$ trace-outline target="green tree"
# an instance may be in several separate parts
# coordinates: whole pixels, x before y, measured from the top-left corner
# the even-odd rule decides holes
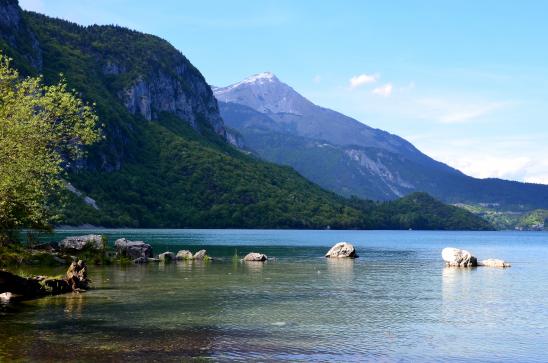
[[[98,119],[94,112],[93,107],[83,102],[73,90],[69,90],[63,76],[56,85],[44,85],[42,77],[32,77],[22,78],[16,70],[10,67],[10,60],[0,53],[0,245],[13,240],[15,233],[22,228],[49,229],[55,214],[49,206],[50,202],[64,186],[63,171],[73,161],[83,156],[83,146],[97,141],[100,137],[100,132],[97,128]]]

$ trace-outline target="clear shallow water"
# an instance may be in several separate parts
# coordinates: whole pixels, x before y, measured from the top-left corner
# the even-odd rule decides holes
[[[94,289],[83,294],[58,296],[0,308],[0,361],[23,360],[70,360],[104,361],[137,360],[178,361],[187,357],[203,357],[215,360],[416,361],[548,361],[548,234],[519,232],[327,231],[159,230],[99,230],[112,241],[119,237],[144,240],[152,244],[156,253],[187,248],[194,251],[203,247],[220,260],[209,263],[150,264],[145,266],[112,267],[90,267]],[[512,261],[511,269],[451,269],[443,267],[440,252],[446,245],[469,249],[480,258],[496,257]],[[356,261],[332,261],[321,257],[331,245],[342,240],[353,242],[360,256]],[[250,251],[264,252],[276,259],[263,264],[234,262],[231,258],[236,249],[241,256]],[[93,231],[61,231],[55,238]]]

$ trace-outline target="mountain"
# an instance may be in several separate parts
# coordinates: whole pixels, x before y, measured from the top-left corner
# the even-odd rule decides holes
[[[94,102],[104,130],[105,140],[89,149],[87,158],[71,165],[67,171],[67,206],[57,205],[63,216],[61,223],[74,225],[85,224],[118,227],[190,228],[388,228],[486,229],[492,226],[462,209],[418,196],[410,201],[400,201],[388,204],[345,198],[324,190],[307,180],[290,168],[263,161],[232,146],[230,142],[237,144],[240,135],[225,127],[212,91],[199,71],[177,50],[163,39],[117,26],[84,26],[30,12],[22,11],[15,0],[0,0],[0,44],[2,52],[13,58],[13,65],[26,75],[43,74],[46,83],[57,82],[62,72],[70,87],[76,89],[86,101]],[[437,220],[429,210],[446,217]]]
[[[377,200],[390,200],[416,192],[426,192],[448,203],[490,203],[504,208],[527,209],[548,207],[548,186],[493,179],[476,179],[427,156],[401,137],[373,128],[340,113],[315,105],[271,73],[265,72],[248,78],[231,86],[214,88],[214,93],[219,103],[221,114],[227,126],[240,134],[246,147],[264,159],[278,164],[291,166],[304,176],[325,188],[344,196],[355,196]]]

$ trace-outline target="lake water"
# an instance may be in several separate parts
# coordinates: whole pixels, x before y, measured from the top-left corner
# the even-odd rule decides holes
[[[130,230],[68,231],[57,232],[56,238],[93,232],[106,234],[111,242],[120,237],[148,241],[156,252],[207,249],[209,254],[220,259],[209,263],[185,262],[163,265],[89,267],[94,289],[84,293],[50,297],[0,308],[0,361],[19,359],[26,361],[124,361],[128,360],[177,361],[190,357],[201,357],[219,361],[235,360],[344,361],[462,361],[548,362],[548,233],[535,232],[320,231],[202,230]],[[440,253],[446,245],[468,249],[480,259],[492,257],[510,261],[513,267],[506,269],[486,268],[460,269],[444,267]],[[354,243],[360,259],[335,261],[323,258],[323,254],[338,240]],[[232,258],[236,251],[241,256],[253,250],[276,258],[265,263],[242,263]],[[33,273],[58,272],[26,269]]]

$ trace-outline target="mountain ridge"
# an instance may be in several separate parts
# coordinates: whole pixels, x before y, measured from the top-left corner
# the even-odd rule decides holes
[[[248,81],[214,89],[225,124],[242,134],[244,143],[258,155],[266,160],[293,167],[306,177],[327,189],[345,196],[355,195],[359,197],[380,200],[390,200],[415,192],[426,192],[448,203],[497,203],[519,209],[547,208],[548,204],[548,186],[537,184],[515,182],[492,178],[478,179],[468,176],[456,169],[430,158],[405,139],[382,130],[373,128],[340,113],[314,104],[272,74],[269,82],[257,86],[252,82]],[[304,107],[293,107],[298,113],[289,113],[283,106],[288,104],[305,105]],[[332,163],[322,164],[321,160],[328,160]],[[291,96],[297,100],[292,104]]]
[[[66,178],[78,193],[66,192],[67,206],[59,205],[64,217],[59,223],[73,225],[89,224],[108,227],[202,228],[379,228],[491,229],[489,224],[461,209],[445,205],[428,197],[411,201],[412,209],[406,200],[383,204],[360,200],[349,200],[323,189],[304,178],[292,169],[263,161],[229,145],[231,138],[218,111],[218,104],[204,78],[180,51],[159,37],[116,26],[84,26],[35,13],[21,11],[13,0],[0,0],[0,27],[11,23],[15,9],[20,26],[9,33],[0,33],[1,50],[13,58],[13,65],[31,75],[43,74],[46,83],[55,83],[62,72],[70,88],[76,89],[84,100],[95,103],[98,116],[103,124],[105,140],[88,149],[88,156],[68,171]],[[41,67],[33,65],[29,56],[33,51],[33,37],[40,49]],[[429,208],[454,218],[436,219],[433,214],[424,212]],[[86,204],[86,200],[94,200],[93,206]]]

